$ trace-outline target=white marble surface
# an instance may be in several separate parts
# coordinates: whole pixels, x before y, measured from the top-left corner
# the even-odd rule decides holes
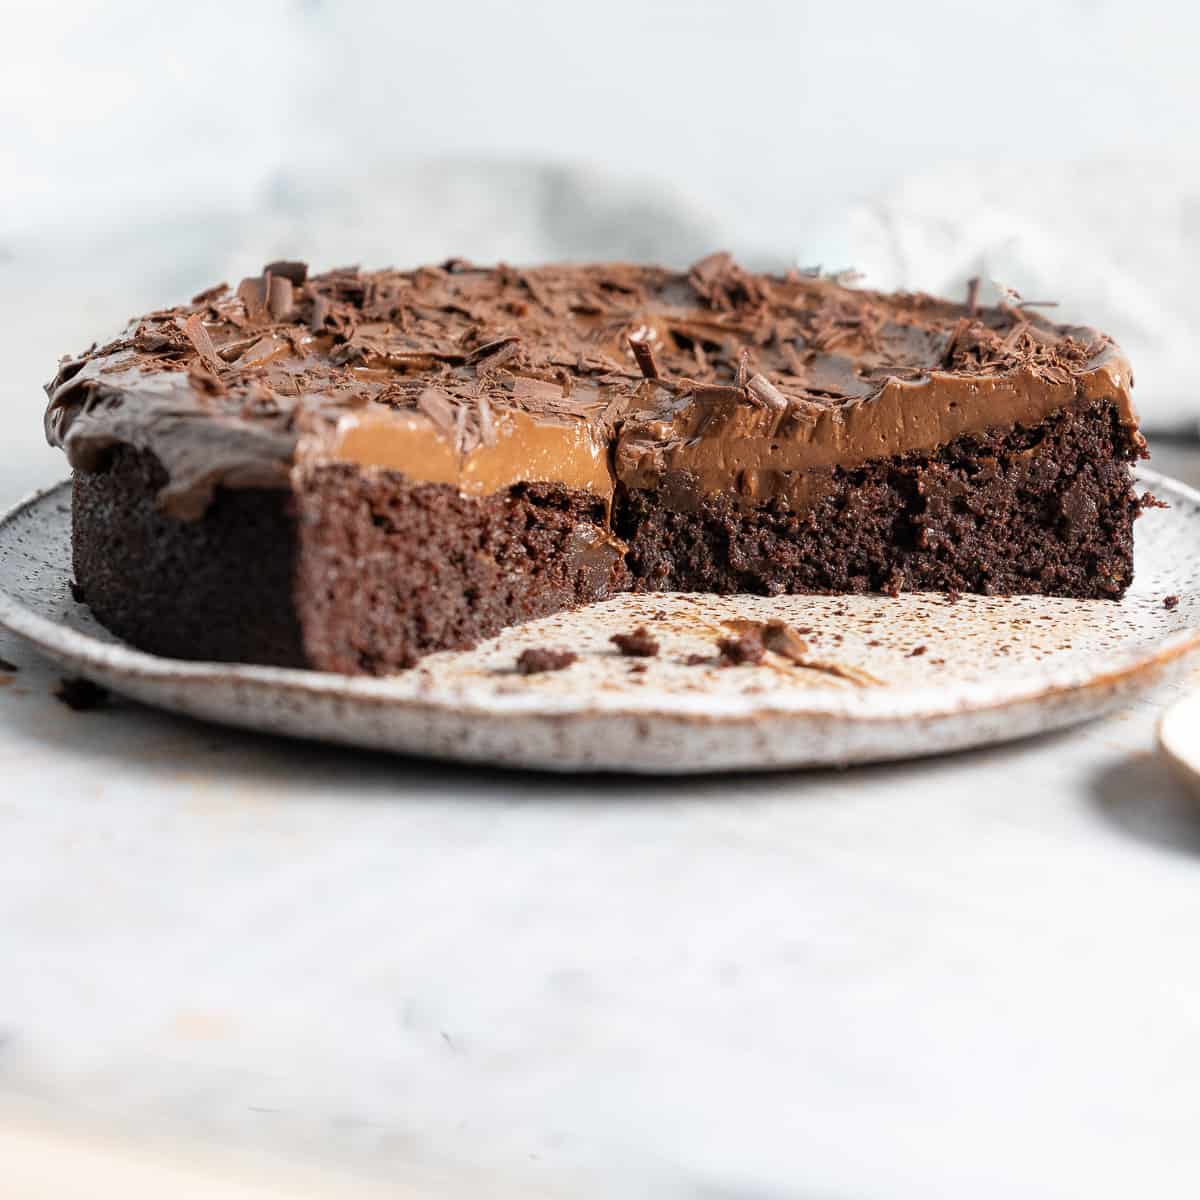
[[[418,1170],[439,1182],[430,1194],[474,1194],[482,1170],[498,1189],[709,1200],[1192,1196],[1200,1159],[1193,1128],[1200,1076],[1195,932],[1200,921],[1200,810],[1152,751],[1157,701],[1077,731],[1004,748],[891,768],[692,780],[568,779],[467,770],[255,737],[175,719],[123,702],[76,714],[51,697],[57,676],[10,639],[0,651],[21,668],[0,690],[0,943],[0,1098],[139,1134],[165,1131],[219,1146],[250,1148],[397,1181]]]

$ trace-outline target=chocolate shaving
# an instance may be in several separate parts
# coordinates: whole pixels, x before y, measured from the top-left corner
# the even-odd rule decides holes
[[[205,289],[193,296],[191,302],[192,305],[202,305],[207,303],[224,295],[229,289],[229,285],[224,282]]]
[[[497,444],[497,434],[491,408],[486,397],[481,396],[476,401],[477,405],[481,440],[485,446],[491,447]]]
[[[548,295],[542,288],[534,275],[528,272],[520,272],[516,274],[520,282],[526,289],[537,304],[548,312],[553,313],[554,309]]]
[[[332,307],[330,300],[324,294],[318,293],[314,299],[308,323],[311,331],[315,333],[323,330],[330,318]]]
[[[760,373],[756,373],[749,378],[746,385],[746,389],[750,397],[765,407],[785,411],[788,407],[788,399]]]
[[[220,359],[200,313],[194,313],[185,320],[177,321],[179,327],[188,339],[204,364],[213,375],[217,375],[225,364]]]
[[[966,318],[961,318],[949,333],[946,344],[941,357],[941,363],[945,366],[952,366],[955,350],[960,339],[970,325],[970,321]]]
[[[631,334],[627,339],[639,368],[646,379],[659,380],[660,374],[649,341]]]
[[[297,288],[303,285],[307,279],[308,267],[306,263],[301,261],[278,260],[267,264],[264,268],[263,274],[285,279]]]
[[[255,278],[251,277],[242,280],[239,284],[237,291],[237,296],[242,302],[246,310],[246,316],[251,324],[264,323],[268,317],[268,311],[266,306],[267,294],[267,287],[265,278],[261,277]]]
[[[207,397],[214,398],[222,397],[228,394],[228,389],[224,383],[218,376],[199,364],[194,364],[188,371],[189,381],[196,390]]]
[[[291,280],[284,276],[268,273],[265,277],[267,284],[267,306],[270,316],[276,321],[281,321],[289,317],[292,311],[294,302],[293,287]]]
[[[449,435],[455,432],[455,406],[446,393],[439,389],[430,387],[423,390],[417,398],[416,407],[427,416],[444,435]]]
[[[477,348],[466,357],[466,364],[475,365],[477,369],[481,366],[488,370],[492,370],[516,356],[519,352],[521,337],[517,335],[507,335],[507,336],[491,341]]]
[[[970,317],[976,317],[979,311],[978,298],[980,286],[980,277],[972,277],[967,280],[967,293],[965,306]]]

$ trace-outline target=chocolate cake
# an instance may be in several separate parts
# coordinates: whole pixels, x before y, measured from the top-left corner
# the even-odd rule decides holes
[[[863,291],[815,274],[755,275],[719,253],[682,272],[622,264],[481,269],[458,260],[409,272],[344,269],[310,277],[304,263],[273,262],[260,275],[133,321],[120,339],[63,362],[48,389],[47,432],[73,465],[74,572],[86,601],[101,622],[136,646],[159,654],[379,674],[409,666],[431,650],[468,646],[509,624],[631,590],[780,593],[930,590],[1119,599],[1132,579],[1132,522],[1139,510],[1129,464],[1145,453],[1130,400],[1130,366],[1111,339],[1089,328],[1054,324],[1014,299],[997,307]]]

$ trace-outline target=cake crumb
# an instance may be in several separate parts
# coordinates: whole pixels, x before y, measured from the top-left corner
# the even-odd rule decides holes
[[[1173,594],[1164,598],[1163,603],[1164,608],[1168,610],[1174,610],[1178,606],[1180,598],[1177,594]]]
[[[523,675],[564,670],[576,661],[578,656],[573,652],[551,648],[540,647],[527,649],[521,652],[516,661],[516,670]]]
[[[641,674],[646,672],[648,668],[645,663],[635,663],[630,665],[628,672],[630,674]]]
[[[82,677],[63,677],[54,693],[55,698],[74,711],[88,711],[104,706],[109,698],[109,692],[104,688]]]
[[[765,648],[794,662],[800,662],[808,652],[809,647],[795,628],[780,620],[771,620],[766,623],[761,633],[761,639]]]
[[[737,637],[719,639],[717,643],[722,666],[756,665],[762,661],[765,653],[762,636],[757,630],[750,630]]]
[[[658,655],[660,647],[659,643],[644,626],[640,626],[631,633],[620,633],[613,635],[609,640],[616,645],[621,655],[633,657],[653,657]]]

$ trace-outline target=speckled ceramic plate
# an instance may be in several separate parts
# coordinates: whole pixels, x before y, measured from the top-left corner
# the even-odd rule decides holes
[[[791,597],[628,596],[507,630],[472,651],[433,654],[416,669],[390,679],[363,679],[311,672],[169,660],[134,651],[108,634],[69,592],[69,487],[65,483],[20,503],[0,523],[0,622],[66,668],[138,700],[201,718],[275,733],[457,760],[559,770],[618,770],[671,773],[857,763],[920,756],[1026,736],[1094,718],[1172,678],[1200,646],[1200,492],[1145,470],[1141,481],[1171,505],[1137,522],[1136,583],[1123,602],[964,596],[954,603],[939,595]],[[760,666],[718,667],[714,643],[744,622],[782,619],[802,631],[808,649],[800,663],[773,654]],[[564,671],[522,677],[513,666],[523,648],[551,646],[574,650],[579,660]],[[608,638],[645,623],[662,645],[657,658],[636,660],[617,655]]]

